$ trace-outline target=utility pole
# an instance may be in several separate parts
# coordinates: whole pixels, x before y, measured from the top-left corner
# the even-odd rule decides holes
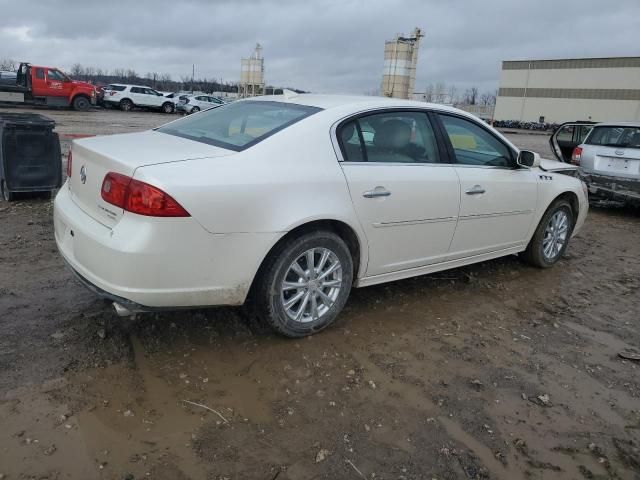
[[[191,80],[192,94],[194,93],[194,80],[195,68],[195,64],[192,64],[192,78]]]

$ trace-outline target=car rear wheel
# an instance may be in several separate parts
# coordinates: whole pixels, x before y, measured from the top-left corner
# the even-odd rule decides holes
[[[192,108],[190,113],[196,113],[200,111],[200,108],[196,106]]]
[[[14,200],[15,199],[15,195],[14,193],[9,191],[5,180],[2,180],[0,184],[0,192],[1,190],[2,197],[5,201],[10,202]]]
[[[556,200],[549,208],[541,220],[526,250],[522,255],[522,258],[529,263],[540,268],[548,268],[554,265],[562,256],[566,250],[575,224],[574,214],[570,204],[564,200]]]
[[[173,104],[169,102],[165,102],[162,106],[162,108],[163,112],[169,114],[173,113],[174,109],[174,105]]]
[[[256,315],[280,334],[290,337],[301,337],[313,334],[329,326],[336,318],[344,306],[349,295],[353,279],[353,261],[348,247],[338,235],[328,231],[319,231],[305,234],[285,241],[274,250],[261,270],[255,293]]]
[[[131,111],[133,107],[133,103],[131,100],[127,99],[123,99],[120,103],[120,109],[123,111]]]

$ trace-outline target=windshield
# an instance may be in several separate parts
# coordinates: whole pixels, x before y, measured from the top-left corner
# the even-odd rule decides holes
[[[157,131],[217,146],[236,151],[240,151],[255,145],[269,136],[321,110],[320,108],[272,101],[240,101],[203,112],[171,123],[157,129]]]
[[[585,144],[625,148],[640,148],[640,126],[596,126],[586,140]]]

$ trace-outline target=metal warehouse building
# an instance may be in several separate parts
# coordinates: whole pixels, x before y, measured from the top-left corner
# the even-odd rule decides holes
[[[614,57],[612,58],[600,58],[503,61],[494,119],[558,123],[566,121],[584,120],[603,121],[625,121],[640,120],[640,57]]]

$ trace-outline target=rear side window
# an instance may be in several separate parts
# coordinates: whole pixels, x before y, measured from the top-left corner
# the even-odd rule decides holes
[[[640,127],[630,126],[598,126],[593,128],[591,133],[586,140],[586,144],[624,148],[640,148]]]
[[[346,161],[355,162],[366,161],[370,162],[399,163],[435,163],[439,162],[438,148],[434,132],[427,115],[423,112],[407,111],[393,111],[363,116],[342,125],[339,130],[338,136],[344,156]]]
[[[146,89],[139,87],[131,87],[131,93],[137,93],[142,94],[146,93]]]
[[[171,123],[157,129],[156,131],[189,139],[236,151],[241,151],[254,145],[277,132],[321,110],[320,108],[280,102],[266,101],[241,101],[208,110],[195,116],[191,116]]]
[[[40,68],[37,68],[35,74],[36,72],[36,78],[39,79],[44,79],[45,77],[44,73],[44,69]]]

